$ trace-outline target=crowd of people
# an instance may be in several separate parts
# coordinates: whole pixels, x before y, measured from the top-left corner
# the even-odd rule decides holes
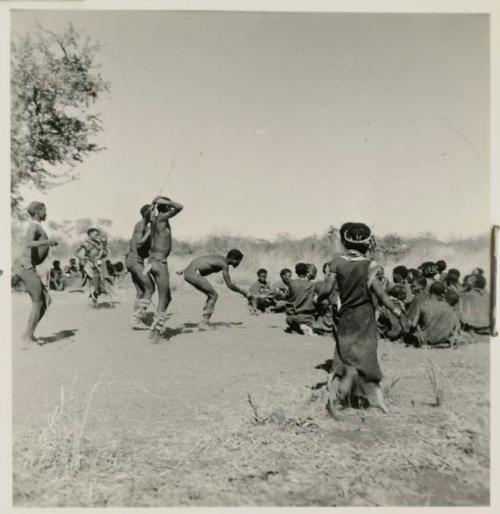
[[[410,344],[423,345],[448,345],[459,344],[468,340],[467,333],[489,334],[489,318],[490,300],[483,269],[476,268],[461,280],[461,272],[455,268],[448,269],[445,261],[441,260],[435,263],[428,261],[415,268],[398,265],[392,271],[392,282],[386,278],[383,267],[378,267],[377,276],[384,290],[390,298],[401,310],[401,316],[397,317],[375,298],[378,333],[381,337],[393,341],[400,340]],[[251,295],[250,310],[252,314],[286,312],[287,331],[301,334],[334,335],[335,329],[342,306],[337,286],[330,295],[319,300],[321,290],[328,282],[332,274],[330,261],[322,265],[323,279],[316,282],[317,270],[316,265],[302,262],[295,266],[296,278],[292,278],[292,271],[287,268],[281,269],[279,281],[273,284],[268,279],[268,271],[262,268],[257,271],[257,280],[249,289]]]
[[[282,269],[279,282],[271,286],[266,269],[258,269],[257,280],[248,290],[235,284],[230,275],[230,268],[237,268],[245,256],[239,249],[232,249],[225,255],[206,255],[195,258],[180,274],[188,284],[207,297],[199,329],[208,330],[219,295],[206,277],[221,272],[227,287],[245,298],[253,315],[267,311],[285,314],[287,331],[306,335],[331,334],[335,347],[329,397],[340,403],[362,402],[385,410],[380,384],[382,377],[377,351],[379,338],[404,341],[416,345],[455,345],[465,341],[471,333],[487,334],[489,330],[489,297],[483,270],[476,268],[462,279],[459,269],[448,269],[445,261],[425,262],[417,268],[394,267],[391,281],[371,256],[377,247],[375,239],[368,225],[350,222],[342,225],[339,232],[343,250],[334,254],[331,261],[322,265],[322,280],[317,280],[317,269],[314,264],[301,262],[295,265],[295,277],[290,269]],[[135,286],[135,300],[131,323],[133,329],[149,330],[153,342],[166,333],[167,311],[171,298],[168,258],[172,249],[171,219],[183,210],[182,205],[166,197],[156,197],[151,203],[141,207],[140,218],[134,228],[125,264]],[[23,283],[32,300],[32,308],[24,336],[25,345],[38,341],[34,333],[50,302],[48,291],[37,272],[37,267],[47,258],[50,248],[58,242],[48,238],[41,224],[47,217],[45,204],[33,201],[27,209],[31,219],[20,257],[14,264],[13,279]],[[96,306],[101,294],[109,293],[117,267],[111,265],[106,235],[97,228],[88,228],[86,239],[64,270],[56,260],[49,274],[49,287],[60,290],[66,272],[81,274],[84,284],[88,284],[91,303]],[[158,294],[157,308],[152,324],[145,323],[154,292]]]
[[[97,256],[84,249],[81,260],[77,258],[70,258],[67,265],[62,268],[60,260],[54,260],[48,273],[47,282],[50,291],[63,291],[70,287],[84,287],[88,281],[90,285],[90,291],[89,298],[93,306],[96,306],[100,295],[104,292],[109,292],[106,288],[106,284],[113,285],[124,276],[124,264],[120,261],[114,263],[108,259],[101,262]],[[91,280],[94,276],[94,270],[97,270],[95,280]],[[82,262],[87,263],[87,268],[85,268]],[[99,229],[90,229],[92,231]]]

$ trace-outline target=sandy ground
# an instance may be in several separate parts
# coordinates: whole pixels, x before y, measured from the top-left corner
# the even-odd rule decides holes
[[[284,315],[250,316],[244,300],[236,294],[222,293],[214,317],[214,331],[198,332],[197,327],[204,298],[184,288],[175,292],[169,320],[169,338],[155,345],[148,340],[148,333],[130,330],[133,291],[120,290],[114,308],[105,303],[99,310],[89,307],[84,293],[57,293],[37,335],[48,338],[46,344],[23,351],[18,340],[31,306],[24,293],[13,294],[13,380],[14,504],[31,506],[92,505],[474,505],[489,503],[489,338],[477,339],[477,343],[456,349],[422,351],[394,343],[381,343],[380,351],[390,412],[386,416],[376,411],[347,411],[339,422],[326,415],[323,388],[333,347],[331,338],[296,336],[284,333]],[[56,446],[56,413],[77,405],[73,413],[81,429],[79,450],[88,462],[73,473],[56,466],[57,456],[44,468],[40,464],[48,453],[41,456],[32,448]],[[429,375],[429,354],[445,395],[442,406],[434,406],[435,396]],[[113,457],[100,458],[115,443]],[[248,404],[249,393],[257,412]]]

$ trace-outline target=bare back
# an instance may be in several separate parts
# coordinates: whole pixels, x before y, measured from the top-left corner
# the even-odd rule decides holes
[[[198,272],[201,276],[205,276],[220,272],[224,270],[228,270],[228,265],[227,265],[225,257],[220,255],[206,255],[208,256],[203,256],[196,259],[191,262],[186,269],[187,270],[194,271]]]

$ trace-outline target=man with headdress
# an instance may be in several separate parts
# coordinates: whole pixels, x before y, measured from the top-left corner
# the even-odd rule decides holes
[[[98,299],[100,295],[107,292],[106,286],[104,282],[106,273],[104,259],[108,255],[107,242],[106,238],[102,235],[100,230],[96,227],[92,227],[87,230],[87,237],[75,254],[79,259],[83,269],[83,286],[89,281],[90,289],[89,298],[93,306],[97,307],[98,303]]]
[[[337,283],[339,292],[341,305],[337,330],[335,352],[333,362],[333,374],[330,386],[328,407],[332,413],[337,400],[344,404],[362,401],[386,411],[380,384],[383,375],[379,363],[377,353],[378,349],[377,326],[373,297],[397,316],[401,316],[402,312],[389,297],[377,276],[380,267],[366,254],[374,247],[374,240],[370,229],[365,223],[349,223],[343,225],[340,230],[341,241],[345,251],[334,256],[330,265],[331,275],[326,285],[321,289],[318,299],[320,301],[332,293]]]
[[[26,349],[31,342],[41,343],[34,334],[36,328],[43,317],[48,307],[50,300],[47,290],[36,271],[36,267],[44,262],[47,257],[49,252],[49,248],[58,244],[55,240],[49,239],[41,224],[46,218],[47,214],[45,204],[36,201],[29,204],[27,211],[31,219],[23,243],[20,255],[14,264],[13,282],[20,280],[24,285],[32,301],[32,309],[28,321],[26,329],[22,337],[24,342],[24,349]]]
[[[154,341],[165,332],[166,326],[167,308],[171,301],[170,278],[168,264],[168,258],[171,252],[172,246],[172,235],[170,223],[170,219],[180,213],[183,209],[182,205],[166,197],[158,196],[153,202],[151,207],[150,222],[150,243],[149,264],[143,272],[151,274],[158,290],[158,305],[156,314],[151,329],[151,336]]]
[[[420,267],[423,275],[426,279],[428,292],[430,289],[431,285],[437,281],[436,277],[438,273],[438,269],[435,263],[431,261],[425,261]]]

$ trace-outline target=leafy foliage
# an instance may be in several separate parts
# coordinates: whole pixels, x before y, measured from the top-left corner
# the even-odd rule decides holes
[[[29,34],[17,38],[12,44],[11,83],[11,185],[13,213],[18,211],[22,197],[19,189],[21,185],[32,185],[41,191],[45,191],[56,185],[76,178],[75,166],[91,153],[102,150],[93,139],[102,129],[99,114],[92,111],[92,107],[102,94],[109,91],[109,85],[101,76],[96,59],[99,48],[70,25],[64,33],[57,34],[40,27]]]

